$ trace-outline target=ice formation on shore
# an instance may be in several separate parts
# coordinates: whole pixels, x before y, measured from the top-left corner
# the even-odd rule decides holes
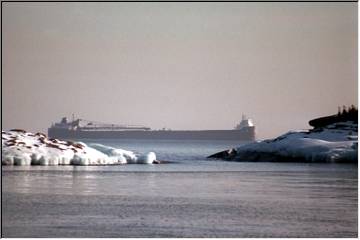
[[[357,123],[349,121],[335,123],[319,128],[312,129],[307,131],[291,131],[274,139],[255,142],[209,156],[209,158],[221,158],[226,160],[239,161],[289,161],[312,162],[348,162],[357,163],[358,153],[358,134]]]
[[[35,134],[18,129],[7,131],[2,131],[2,165],[107,165],[133,163],[142,163],[144,164],[159,163],[156,159],[155,153],[151,152],[145,155],[137,155],[133,152],[115,148],[99,144],[87,144],[80,142],[76,142],[47,138],[45,134],[39,133]]]

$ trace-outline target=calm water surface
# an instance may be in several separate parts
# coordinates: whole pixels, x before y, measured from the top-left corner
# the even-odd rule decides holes
[[[234,142],[217,142],[195,141],[188,142],[172,141],[110,141],[102,140],[103,144],[143,153],[154,150],[158,158],[172,163],[155,165],[90,166],[2,166],[2,221],[2,237],[357,237],[358,232],[357,225],[357,165],[284,163],[242,163],[205,160],[207,155],[241,144]]]

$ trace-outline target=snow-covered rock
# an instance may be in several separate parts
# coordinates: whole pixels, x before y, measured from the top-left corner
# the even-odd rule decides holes
[[[45,134],[39,133],[35,134],[18,129],[7,131],[2,131],[2,165],[108,165],[115,164],[138,163],[150,164],[153,163],[159,163],[156,159],[155,153],[151,152],[145,155],[138,155],[133,152],[115,148],[99,144],[87,144],[80,142],[63,141],[63,140],[47,138]]]
[[[357,163],[358,153],[358,134],[357,123],[349,122],[338,122],[327,126],[306,131],[292,131],[273,139],[255,142],[241,146],[237,148],[215,154],[209,157],[237,161],[292,161],[315,162],[348,162]]]

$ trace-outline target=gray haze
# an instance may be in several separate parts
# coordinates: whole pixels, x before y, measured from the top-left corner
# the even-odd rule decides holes
[[[308,128],[308,120],[322,115],[336,113],[338,105],[357,104],[357,3],[11,3],[7,2],[3,3],[2,107],[2,129],[22,128],[32,131],[46,131],[49,125],[64,116],[70,117],[72,113],[81,118],[112,123],[144,124],[156,129],[164,127],[175,129],[232,129],[241,118],[243,112],[255,121],[259,138],[272,137],[292,129]]]

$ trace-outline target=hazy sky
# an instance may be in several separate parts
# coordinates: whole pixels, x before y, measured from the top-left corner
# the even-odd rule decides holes
[[[357,3],[149,3],[7,3],[3,3],[2,108],[3,129],[22,128],[32,131],[46,131],[50,124],[74,113],[76,117],[112,123],[143,124],[155,129],[165,127],[173,129],[232,129],[245,113],[254,120],[259,138],[272,137],[292,129],[310,128],[307,123],[311,118],[336,113],[338,105],[357,104]]]

